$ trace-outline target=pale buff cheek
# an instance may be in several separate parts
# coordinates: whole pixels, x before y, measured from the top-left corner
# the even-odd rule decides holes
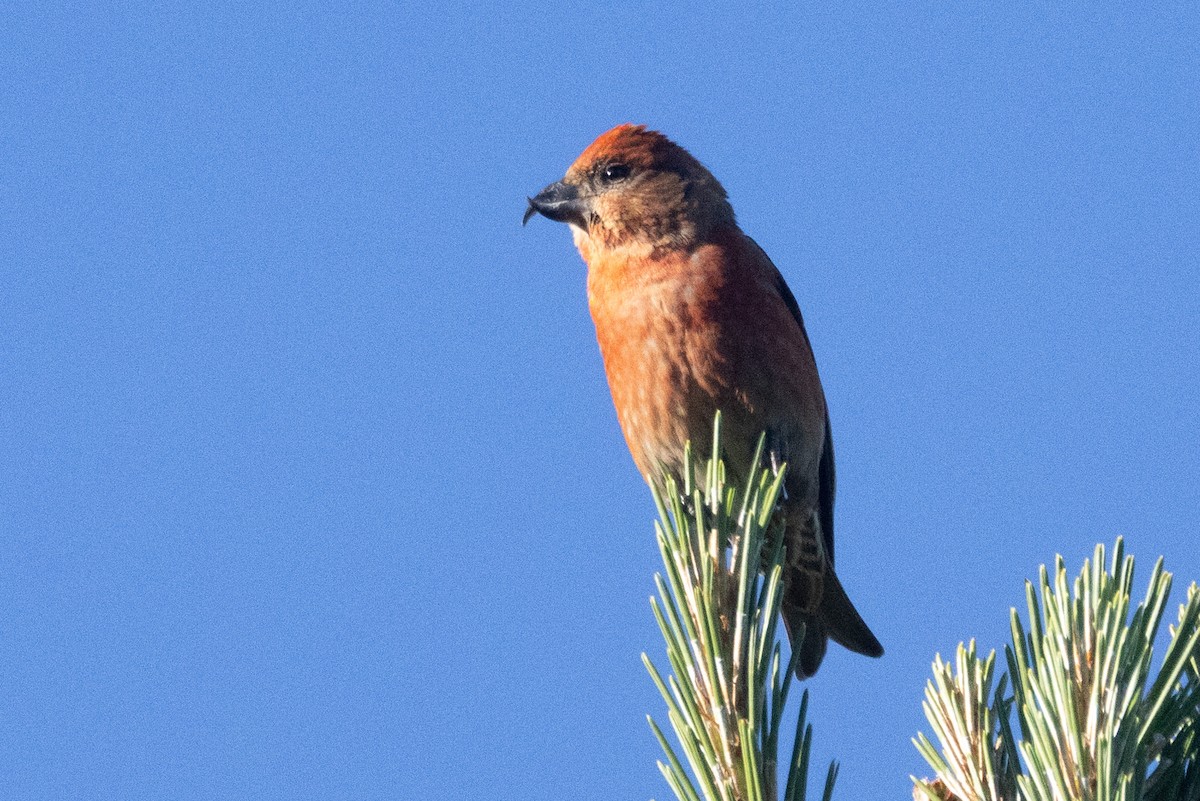
[[[586,263],[590,261],[591,249],[591,242],[587,231],[571,223],[570,225],[573,241],[582,258]]]

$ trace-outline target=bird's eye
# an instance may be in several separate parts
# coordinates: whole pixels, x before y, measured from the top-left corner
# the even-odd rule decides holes
[[[602,180],[606,183],[614,183],[625,179],[630,174],[630,169],[626,164],[614,163],[605,166],[601,172]]]

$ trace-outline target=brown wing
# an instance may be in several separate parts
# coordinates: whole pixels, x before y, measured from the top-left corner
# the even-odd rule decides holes
[[[836,481],[833,445],[828,410],[826,406],[825,419],[825,435],[819,465],[819,494],[818,511],[823,537],[823,543],[831,565],[834,559],[834,536],[833,517]],[[765,262],[770,265],[774,271],[776,288],[800,329],[806,346],[811,350],[811,344],[807,335],[800,309],[795,297],[783,277],[763,249],[752,239],[747,237],[758,250]]]

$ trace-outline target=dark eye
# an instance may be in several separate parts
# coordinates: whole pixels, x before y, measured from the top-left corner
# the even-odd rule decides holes
[[[614,163],[605,166],[601,172],[601,178],[606,183],[614,183],[625,179],[630,173],[630,169],[626,164]]]

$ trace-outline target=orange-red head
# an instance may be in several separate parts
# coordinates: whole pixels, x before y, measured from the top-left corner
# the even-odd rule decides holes
[[[717,226],[736,222],[724,188],[703,165],[690,154],[663,135],[639,125],[622,124],[606,132],[589,145],[568,170],[563,180],[550,185],[530,200],[524,219],[526,223],[534,213],[572,225],[580,250],[607,249],[641,246],[654,250],[696,247]]]

